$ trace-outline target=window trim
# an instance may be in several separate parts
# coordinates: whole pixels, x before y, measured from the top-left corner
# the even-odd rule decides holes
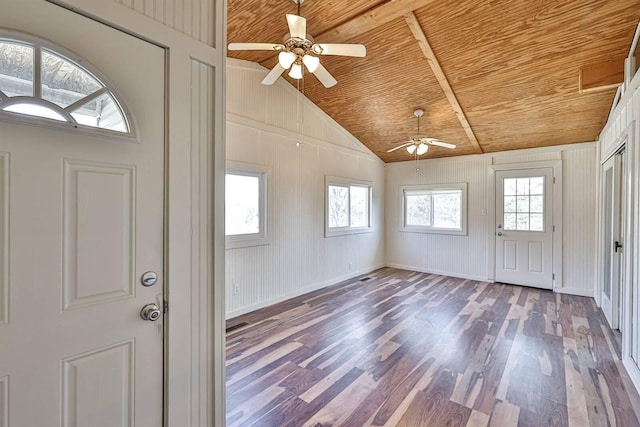
[[[225,171],[225,181],[227,174],[259,177],[259,233],[232,235],[228,236],[225,231],[225,250],[271,245],[271,234],[269,231],[271,227],[271,215],[269,215],[269,208],[271,204],[269,200],[270,194],[269,187],[269,182],[271,178],[271,169],[266,166],[248,163],[231,161],[227,161]]]
[[[345,178],[335,176],[325,175],[324,198],[325,207],[324,212],[325,238],[356,234],[369,233],[374,231],[373,226],[373,182],[369,181]],[[351,227],[351,225],[344,227],[329,227],[329,185],[351,188],[351,186],[363,187],[368,188],[368,216],[367,221],[368,225],[363,227]],[[349,188],[349,222],[351,222],[350,207],[350,200],[351,192]]]
[[[400,208],[399,213],[399,231],[404,232],[432,234],[457,235],[467,235],[468,212],[467,207],[468,192],[467,190],[468,184],[466,182],[462,183],[432,184],[408,185],[399,187]],[[426,192],[439,191],[444,190],[461,191],[461,214],[460,229],[446,228],[437,228],[429,226],[406,225],[406,215],[405,204],[406,200],[405,191],[422,191]]]
[[[114,86],[99,70],[85,59],[60,45],[43,38],[13,30],[0,29],[0,40],[30,45],[37,50],[45,49],[69,61],[93,77],[103,85],[100,95],[106,93],[110,94],[120,111],[129,131],[123,132],[80,124],[66,110],[51,102],[36,96],[19,96],[21,103],[30,103],[42,106],[64,116],[68,121],[60,121],[43,117],[5,111],[0,108],[0,121],[47,128],[51,128],[59,130],[134,143],[140,143],[136,120],[123,101],[123,99]],[[13,100],[19,98],[6,96],[0,92],[0,104],[14,104]],[[96,93],[87,96],[87,100]],[[36,72],[34,68],[34,80]]]

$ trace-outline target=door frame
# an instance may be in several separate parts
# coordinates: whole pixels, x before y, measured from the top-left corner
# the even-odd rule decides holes
[[[599,249],[601,256],[599,260],[600,275],[599,286],[596,291],[599,297],[600,306],[611,328],[623,330],[622,319],[623,310],[622,305],[624,290],[627,280],[625,271],[628,260],[626,255],[628,242],[627,225],[627,207],[629,199],[627,176],[627,161],[626,139],[617,148],[617,150],[603,161],[600,167],[601,181],[598,190],[601,195],[599,206],[601,210],[599,233]],[[609,278],[610,282],[610,295],[607,302],[604,295],[605,273],[605,260],[609,257],[610,264]],[[622,251],[618,257],[612,255],[612,242],[622,240]],[[605,175],[607,170],[612,170],[612,178],[611,187],[607,186]],[[615,190],[610,199],[611,206],[606,206],[606,194],[611,188]],[[610,224],[605,224],[607,209],[618,209],[611,212]],[[610,242],[605,237],[607,228],[611,228]]]
[[[631,202],[626,204],[626,227],[624,235],[627,248],[624,253],[625,263],[624,273],[625,277],[621,298],[623,302],[621,306],[622,342],[622,361],[636,387],[640,388],[640,328],[640,324],[631,322],[634,316],[640,314],[640,262],[637,258],[640,250],[640,239],[638,227],[640,226],[640,149],[637,145],[636,136],[637,129],[636,122],[632,121],[623,132],[621,138],[626,146],[626,199]],[[632,359],[635,351],[637,360]],[[635,342],[632,340],[635,335]]]
[[[631,121],[615,141],[598,160],[598,172],[597,261],[596,282],[594,286],[597,306],[602,307],[602,292],[604,273],[603,263],[605,254],[603,249],[604,223],[604,214],[603,210],[604,188],[602,184],[604,179],[603,168],[604,164],[624,146],[626,159],[625,175],[623,176],[625,193],[624,197],[628,202],[624,207],[625,222],[622,226],[623,248],[623,259],[624,267],[621,271],[623,282],[620,291],[620,324],[622,335],[622,360],[631,378],[636,385],[640,385],[640,372],[636,363],[632,357],[632,334],[639,340],[640,336],[640,325],[636,324],[634,329],[632,318],[633,303],[640,304],[638,292],[632,292],[633,288],[640,289],[640,262],[636,259],[636,255],[640,249],[640,237],[636,230],[639,225],[638,220],[638,215],[640,211],[640,149],[636,143],[636,121]]]
[[[488,192],[487,257],[487,270],[490,282],[495,282],[496,242],[495,230],[496,218],[496,172],[545,168],[552,168],[554,181],[552,185],[552,220],[554,228],[552,250],[552,291],[561,291],[563,284],[562,261],[562,221],[563,217],[562,194],[563,183],[562,176],[562,159],[555,160],[489,165],[489,169],[487,186]]]

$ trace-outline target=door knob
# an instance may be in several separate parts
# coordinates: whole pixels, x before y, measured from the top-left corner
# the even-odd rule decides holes
[[[619,241],[615,241],[614,244],[614,252],[618,252],[619,249],[622,249],[623,246],[622,245]]]
[[[162,313],[158,305],[154,303],[149,303],[142,308],[140,312],[140,316],[143,320],[150,321],[155,321],[159,319]]]
[[[501,236],[504,234],[501,232],[497,232],[497,234],[496,232],[497,236]]]

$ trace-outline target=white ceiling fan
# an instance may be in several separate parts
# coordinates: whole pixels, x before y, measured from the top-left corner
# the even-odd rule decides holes
[[[313,38],[306,31],[306,19],[300,15],[300,4],[305,0],[293,0],[298,6],[298,15],[288,14],[286,16],[289,29],[289,33],[285,35],[282,43],[229,43],[228,50],[272,50],[280,53],[278,57],[279,61],[263,80],[262,84],[273,85],[285,70],[290,69],[288,74],[291,78],[299,80],[303,78],[303,65],[310,72],[315,75],[322,84],[328,88],[338,84],[336,80],[320,63],[320,55],[332,55],[362,57],[366,56],[366,47],[361,44],[329,44],[315,43]]]
[[[420,133],[420,119],[424,114],[424,109],[417,109],[414,111],[414,115],[418,120],[418,127],[417,134],[410,136],[409,141],[403,142],[398,146],[386,151],[391,152],[404,148],[411,154],[415,152],[417,156],[425,154],[429,150],[429,145],[438,146],[451,149],[455,149],[456,145],[444,142]]]

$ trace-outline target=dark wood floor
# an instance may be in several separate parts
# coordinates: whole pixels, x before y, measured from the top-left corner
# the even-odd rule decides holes
[[[640,408],[639,399],[614,352],[611,333],[592,299],[527,288],[466,280],[388,268],[233,319],[227,325],[250,324],[227,333],[227,426],[501,426],[640,426],[634,407]]]

